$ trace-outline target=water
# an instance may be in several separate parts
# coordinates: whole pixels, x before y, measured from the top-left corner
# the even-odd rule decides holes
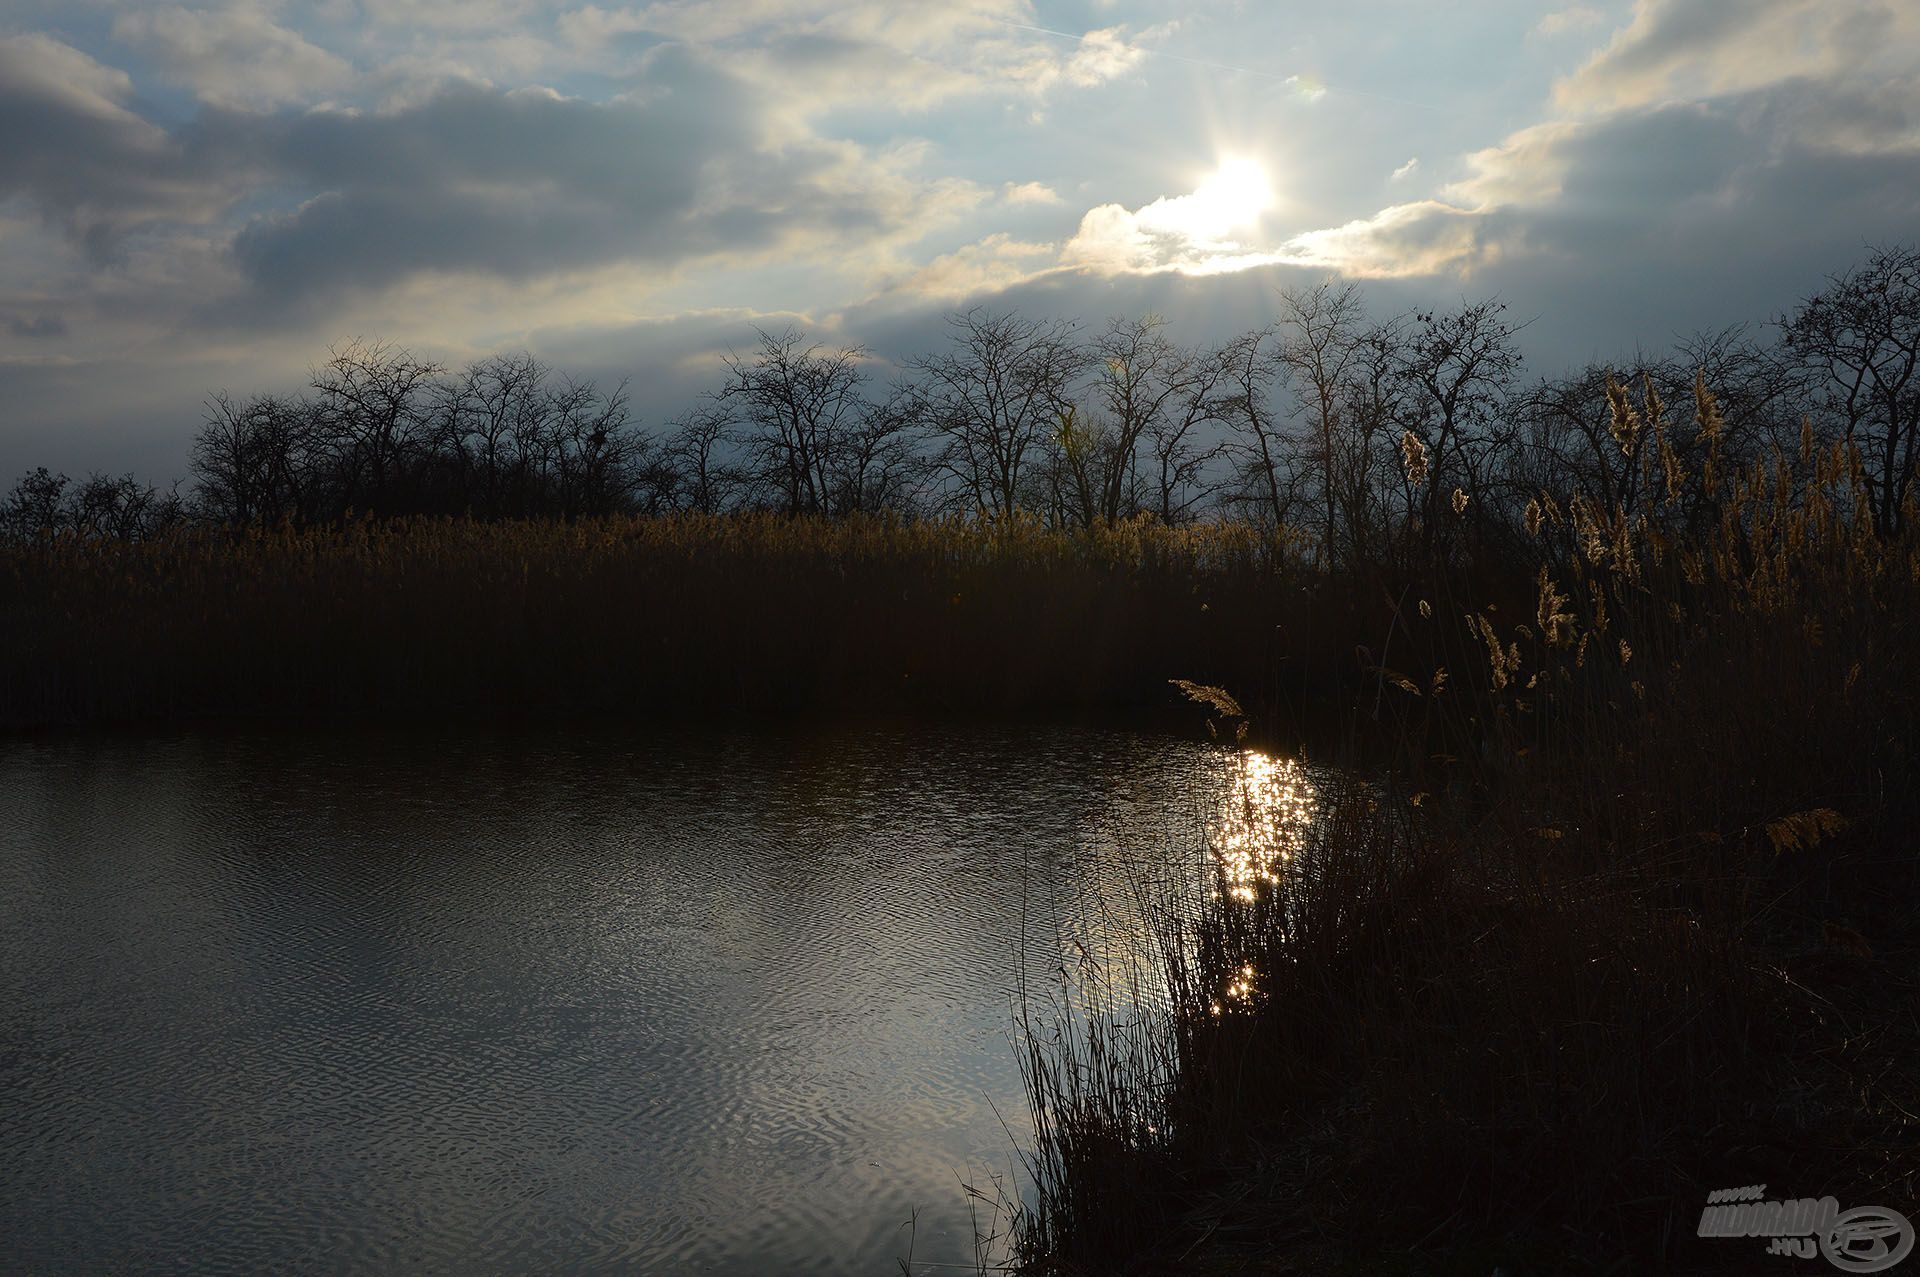
[[[898,1260],[969,1263],[975,1233],[961,1182],[1007,1181],[1027,1117],[1009,1034],[1012,991],[1057,964],[1054,927],[1166,847],[1187,846],[1225,783],[1222,760],[1197,743],[1113,731],[802,729],[78,736],[0,741],[0,1244],[13,1271],[898,1273]]]

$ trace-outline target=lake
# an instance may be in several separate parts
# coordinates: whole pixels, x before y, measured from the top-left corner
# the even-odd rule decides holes
[[[1090,729],[784,725],[738,729],[336,731],[57,735],[0,740],[0,1246],[25,1271],[895,1273],[910,1247],[916,1266],[971,1263],[974,1228],[962,1182],[1018,1189],[1015,1151],[1029,1127],[1010,1029],[1019,981],[1057,980],[1061,925],[1099,913],[1127,944],[1130,880],[1161,857],[1189,855],[1246,778],[1243,763],[1178,737]]]

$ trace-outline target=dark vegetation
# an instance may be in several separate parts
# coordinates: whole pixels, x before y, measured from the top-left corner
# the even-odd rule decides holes
[[[1759,1183],[1771,1199],[1816,1195],[1913,1214],[1920,1177],[1920,866],[1910,834],[1920,810],[1915,665],[1920,572],[1911,444],[1891,438],[1915,407],[1916,277],[1882,259],[1790,322],[1787,346],[1829,373],[1799,391],[1800,440],[1734,461],[1732,416],[1701,379],[1672,412],[1657,380],[1605,381],[1589,485],[1565,499],[1538,493],[1521,513],[1533,547],[1508,568],[1531,576],[1528,605],[1518,608],[1461,568],[1438,567],[1393,601],[1395,668],[1381,671],[1381,732],[1398,758],[1368,781],[1323,786],[1318,821],[1293,831],[1274,882],[1233,880],[1221,862],[1147,894],[1154,935],[1145,971],[1083,970],[1056,1015],[1027,1018],[1028,1076],[1040,1132],[1031,1205],[1015,1214],[1012,1239],[1025,1266],[1047,1272],[1462,1273],[1759,1272],[1768,1241],[1695,1236],[1710,1191]],[[1244,721],[1229,694],[1196,687],[1223,730]],[[1878,397],[1873,431],[1821,414]],[[1164,993],[1163,1015],[1133,1009],[1141,991]]]
[[[1873,526],[1899,534],[1914,460],[1915,253],[1879,252],[1765,335],[1740,328],[1687,341],[1672,355],[1533,381],[1523,377],[1514,324],[1497,301],[1375,320],[1355,287],[1330,284],[1280,296],[1275,322],[1209,350],[1182,345],[1151,315],[1084,332],[1072,325],[976,311],[954,317],[949,345],[883,375],[867,352],[816,347],[797,333],[763,334],[701,405],[658,432],[632,421],[624,393],[560,376],[528,355],[495,356],[453,373],[391,346],[356,342],[335,350],[301,395],[214,396],[191,452],[191,488],[166,494],[128,479],[29,473],[0,502],[0,642],[9,658],[0,719],[21,722],[234,712],[631,711],[861,704],[1052,709],[1165,702],[1168,673],[1228,684],[1271,729],[1297,739],[1353,712],[1355,688],[1380,680],[1407,591],[1443,577],[1483,602],[1517,603],[1538,544],[1525,529],[1529,501],[1642,516],[1657,498],[1677,529],[1710,526],[1717,509],[1702,493],[1661,494],[1613,436],[1613,382],[1681,402],[1703,375],[1724,408],[1718,465],[1730,471],[1797,448],[1802,425],[1854,448]],[[1683,419],[1663,436],[1678,465],[1698,467],[1706,441]]]
[[[335,349],[302,395],[213,396],[190,455],[191,489],[184,496],[98,475],[79,483],[41,469],[21,479],[0,505],[8,539],[141,539],[177,526],[336,525],[359,518],[434,517],[486,521],[763,512],[794,516],[1031,519],[1063,531],[1144,518],[1170,527],[1223,519],[1247,522],[1285,545],[1290,563],[1327,572],[1498,560],[1522,550],[1519,523],[1526,501],[1543,492],[1564,506],[1576,496],[1637,512],[1646,494],[1610,436],[1609,378],[1682,400],[1702,373],[1725,408],[1727,465],[1795,445],[1807,413],[1820,436],[1857,444],[1877,526],[1896,531],[1913,461],[1911,338],[1914,253],[1880,253],[1780,323],[1776,342],[1744,327],[1688,339],[1671,355],[1532,380],[1523,375],[1514,324],[1495,300],[1374,320],[1355,287],[1330,284],[1280,295],[1276,320],[1211,350],[1181,345],[1158,317],[1114,320],[1090,335],[1074,325],[978,311],[953,316],[947,349],[907,361],[888,384],[868,351],[814,346],[796,332],[762,333],[750,355],[728,357],[725,380],[699,406],[655,432],[632,420],[625,391],[568,379],[527,354],[496,356],[452,372],[390,345],[356,341]],[[1669,440],[1684,459],[1699,443],[1683,422]],[[1403,463],[1410,437],[1426,459],[1417,481]]]
[[[1271,624],[1285,612],[1262,540],[1236,524],[1174,529],[1125,524],[1071,538],[1035,525],[746,515],[600,516],[576,521],[366,520],[308,527],[186,528],[130,544],[64,537],[7,554],[4,702],[14,717],[37,722],[220,715],[540,715],[776,712],[1088,713],[1160,703],[1169,667],[1238,675],[1271,662]]]
[[[1920,1146],[1920,873],[1914,629],[1920,564],[1915,445],[1920,419],[1920,253],[1879,251],[1765,334],[1740,329],[1692,340],[1669,356],[1529,381],[1498,303],[1372,320],[1353,289],[1329,285],[1283,297],[1277,322],[1210,351],[1182,347],[1152,318],[1097,331],[980,311],[955,318],[952,343],[880,388],[867,356],[768,333],[705,404],[657,435],[629,422],[622,394],[568,382],[521,356],[451,374],[379,345],[338,350],[302,398],[214,399],[183,500],[127,483],[32,474],[7,499],[0,577],[3,712],[16,722],[242,712],[731,711],[749,707],[1086,708],[1173,698],[1171,675],[1196,681],[1224,739],[1315,739],[1319,758],[1367,759],[1367,783],[1327,787],[1284,872],[1246,893],[1161,895],[1153,967],[1171,1010],[1143,1017],[1097,999],[1064,1021],[1029,1021],[1036,1192],[1012,1223],[1020,1260],[1037,1271],[1476,1272],[1756,1270],[1762,1242],[1692,1238],[1707,1191],[1742,1185],[1912,1211]]]

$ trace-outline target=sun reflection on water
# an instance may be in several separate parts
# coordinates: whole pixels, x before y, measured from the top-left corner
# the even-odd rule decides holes
[[[1317,808],[1317,791],[1297,760],[1276,758],[1251,749],[1229,756],[1224,793],[1206,832],[1215,883],[1212,896],[1226,908],[1253,904],[1279,882],[1298,852],[1303,851]],[[1208,1008],[1214,1016],[1253,1008],[1258,996],[1260,974],[1253,962],[1245,961],[1227,971]]]
[[[1208,826],[1208,845],[1218,864],[1223,892],[1243,902],[1253,902],[1263,887],[1276,883],[1286,862],[1302,847],[1315,812],[1316,792],[1299,763],[1292,759],[1280,759],[1248,749],[1230,757],[1227,791],[1216,817]]]
[[[1261,936],[1272,929],[1267,905],[1281,905],[1280,885],[1306,861],[1326,797],[1321,773],[1294,759],[1249,749],[1198,748],[1181,758],[1178,772],[1154,774],[1136,791],[1144,804],[1168,804],[1165,818],[1138,853],[1127,842],[1133,831],[1113,830],[1111,844],[1100,843],[1104,871],[1075,909],[1062,957],[1083,1004],[1108,1017],[1156,1016],[1189,1006],[1218,1014],[1251,1010],[1265,1001],[1276,975],[1272,956],[1259,949]],[[1163,983],[1170,947],[1179,947],[1180,988]],[[1250,931],[1237,925],[1243,919],[1259,923]]]

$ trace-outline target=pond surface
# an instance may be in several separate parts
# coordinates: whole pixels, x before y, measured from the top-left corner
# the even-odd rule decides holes
[[[895,1273],[910,1247],[916,1266],[971,1263],[974,1229],[962,1183],[1008,1184],[1029,1123],[1009,1032],[1018,981],[1059,969],[1056,921],[1125,895],[1126,876],[1168,848],[1193,848],[1236,766],[1199,743],[1103,730],[785,726],[748,731],[485,731],[68,736],[0,741],[0,1241],[12,1271]]]

